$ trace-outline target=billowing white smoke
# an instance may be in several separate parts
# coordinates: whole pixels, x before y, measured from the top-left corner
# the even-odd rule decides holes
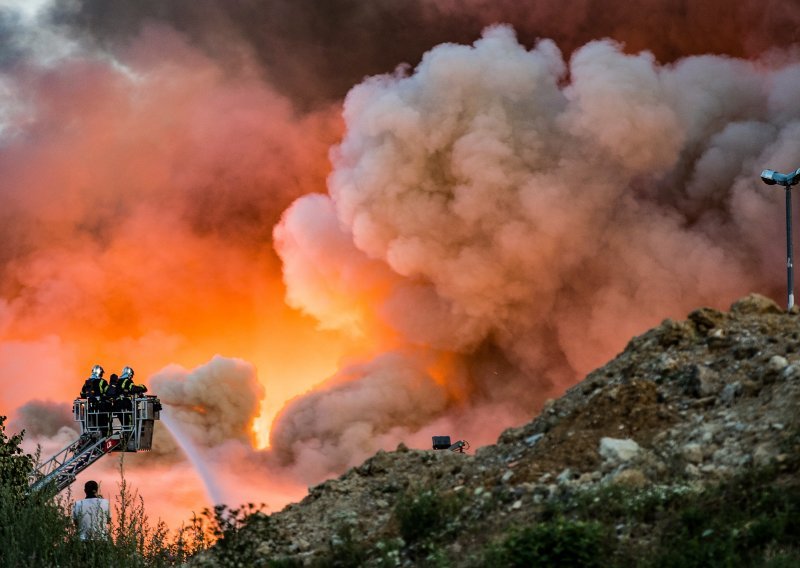
[[[342,469],[369,456],[382,446],[388,432],[395,442],[424,426],[431,417],[442,413],[448,406],[448,396],[445,389],[434,381],[417,362],[398,354],[385,354],[366,364],[349,367],[328,381],[325,386],[290,402],[284,409],[271,438],[276,457],[281,464],[286,465],[296,461],[304,465],[303,477],[313,479]]]
[[[352,90],[345,101],[346,136],[332,154],[334,170],[329,180],[330,195],[300,197],[274,231],[291,302],[333,327],[375,317],[409,344],[429,352],[456,352],[466,372],[467,407],[477,408],[496,395],[529,416],[546,395],[562,390],[623,347],[626,340],[667,316],[681,316],[700,304],[726,307],[731,300],[754,289],[776,294],[781,284],[782,224],[781,194],[760,184],[757,173],[764,167],[795,168],[800,157],[800,99],[789,94],[800,88],[798,66],[773,67],[720,57],[693,57],[660,67],[649,54],[626,55],[611,41],[592,42],[576,52],[568,66],[552,41],[542,41],[530,52],[518,43],[510,27],[494,27],[472,46],[443,44],[428,52],[413,73],[370,78]],[[296,460],[312,452],[361,455],[362,437],[387,433],[394,426],[416,427],[450,412],[448,404],[412,405],[402,414],[329,413],[343,397],[358,397],[360,408],[381,408],[384,401],[412,396],[403,366],[381,370],[384,388],[376,389],[370,372],[290,404],[273,427],[273,449]],[[498,374],[482,363],[491,353],[515,370]],[[494,427],[507,426],[521,414],[496,415]],[[365,436],[348,436],[354,428]]]
[[[259,402],[263,396],[263,388],[256,378],[255,370],[252,365],[241,360],[216,356],[206,364],[189,371],[177,366],[169,366],[158,373],[151,380],[153,389],[169,412],[171,417],[190,435],[194,443],[206,447],[218,446],[229,440],[238,440],[249,444],[253,438],[252,423],[258,412]]]
[[[285,278],[295,284],[287,292],[287,302],[293,307],[310,311],[319,319],[323,327],[345,329],[355,333],[363,332],[363,321],[367,316],[359,306],[364,297],[368,298],[380,295],[387,282],[396,278],[384,264],[368,259],[354,246],[351,238],[342,231],[330,199],[321,194],[311,194],[305,199],[296,201],[291,207],[291,214],[285,214],[283,223],[275,227],[275,238],[283,248],[292,250],[294,254],[283,257],[283,271]]]

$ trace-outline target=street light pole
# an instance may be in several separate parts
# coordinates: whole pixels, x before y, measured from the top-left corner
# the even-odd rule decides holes
[[[792,215],[791,192],[791,186],[785,186],[786,216],[787,252],[787,311],[792,309],[794,304],[793,265],[793,251],[792,228]]]
[[[761,174],[761,178],[763,182],[769,185],[779,185],[784,186],[785,190],[786,209],[787,259],[787,311],[792,309],[794,305],[793,262],[792,220],[791,187],[800,182],[800,167],[793,172],[786,174],[782,174],[773,170],[764,170]]]

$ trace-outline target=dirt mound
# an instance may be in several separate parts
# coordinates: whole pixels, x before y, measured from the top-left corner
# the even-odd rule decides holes
[[[616,486],[657,489],[665,495],[677,495],[729,479],[753,467],[772,467],[795,480],[800,427],[797,410],[800,399],[800,324],[796,310],[786,314],[770,299],[753,294],[734,303],[728,313],[705,307],[691,312],[685,321],[665,320],[661,325],[631,340],[623,352],[605,366],[595,370],[558,400],[550,401],[531,423],[505,431],[494,445],[481,448],[473,455],[407,449],[401,445],[396,452],[381,452],[338,478],[311,488],[305,499],[269,517],[269,531],[242,531],[253,541],[254,559],[282,558],[309,565],[327,556],[341,542],[364,552],[359,562],[378,565],[418,565],[423,544],[403,541],[403,507],[410,501],[423,504],[425,495],[436,495],[438,507],[449,510],[447,527],[436,529],[449,536],[441,553],[453,565],[474,565],[483,547],[516,526],[534,526],[553,506],[590,492]],[[631,526],[621,523],[616,533],[620,543],[650,537],[663,529],[655,517]],[[195,560],[200,565],[216,565],[213,551]]]
[[[522,481],[535,481],[545,473],[556,474],[566,468],[582,472],[594,470],[601,466],[602,459],[598,451],[601,438],[632,438],[642,445],[649,446],[654,436],[675,423],[679,418],[676,412],[665,404],[654,383],[639,379],[635,379],[629,383],[615,386],[611,388],[594,390],[587,398],[591,403],[576,409],[572,414],[557,422],[547,433],[546,437],[521,459],[517,467],[520,472],[518,478]],[[553,410],[545,408],[545,413]]]

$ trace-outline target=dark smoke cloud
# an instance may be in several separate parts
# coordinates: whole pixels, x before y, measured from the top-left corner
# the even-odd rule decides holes
[[[55,437],[63,427],[77,430],[77,425],[72,414],[72,408],[66,403],[37,400],[33,400],[18,408],[14,419],[9,426],[11,431],[18,431],[25,430],[26,436],[39,437]]]
[[[800,36],[800,8],[793,0],[746,1],[733,4],[723,0],[650,0],[634,2],[607,0],[347,0],[280,0],[237,2],[218,0],[130,0],[119,2],[85,0],[61,9],[56,18],[94,36],[100,43],[114,45],[138,35],[142,26],[151,21],[163,21],[192,37],[193,41],[218,57],[237,61],[243,49],[257,57],[268,80],[295,100],[310,103],[340,98],[365,76],[386,72],[403,63],[416,65],[425,51],[442,42],[471,43],[487,24],[508,23],[515,27],[523,44],[531,47],[538,38],[552,38],[568,54],[590,40],[610,38],[623,43],[630,54],[646,49],[654,53],[659,61],[668,62],[689,55],[709,53],[746,57],[795,42]]]
[[[517,29],[524,44],[530,46],[535,38],[552,38],[568,54],[590,41],[607,38],[623,43],[628,54],[648,49],[663,63],[674,61],[681,57],[706,53],[739,57],[750,57],[775,47],[785,47],[800,39],[797,29],[782,34],[779,30],[787,24],[800,22],[800,8],[790,0],[744,1],[733,4],[720,0],[644,0],[636,2],[613,0],[534,1],[494,0],[431,0],[444,15],[467,11],[485,24],[510,23]]]
[[[186,34],[214,56],[237,64],[244,52],[254,55],[261,65],[267,80],[298,102],[312,103],[339,98],[354,84],[366,75],[382,72],[419,55],[436,43],[453,39],[468,40],[480,31],[478,22],[465,26],[465,18],[444,18],[436,24],[426,24],[427,6],[416,0],[411,2],[335,0],[325,2],[280,0],[264,2],[184,1],[145,1],[110,3],[89,0],[57,11],[54,20],[66,22],[95,37],[100,44],[116,46],[139,34],[142,26],[154,21],[164,22]]]

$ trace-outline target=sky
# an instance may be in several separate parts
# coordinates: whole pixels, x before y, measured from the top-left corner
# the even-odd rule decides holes
[[[264,502],[273,511],[381,449],[429,446],[432,434],[467,440],[475,447],[493,442],[503,429],[531,420],[543,405],[619,352],[633,335],[704,304],[721,309],[753,290],[782,302],[785,294],[783,193],[757,179],[763,167],[786,171],[800,167],[800,100],[799,7],[788,0],[762,2],[616,1],[354,0],[180,1],[0,1],[0,414],[10,416],[12,430],[26,429],[26,447],[51,455],[77,436],[70,406],[94,363],[113,373],[128,364],[166,407],[151,453],[124,456],[124,473],[144,497],[150,514],[175,526],[211,503]],[[100,478],[105,493],[114,494],[121,461],[106,457],[78,479]]]

